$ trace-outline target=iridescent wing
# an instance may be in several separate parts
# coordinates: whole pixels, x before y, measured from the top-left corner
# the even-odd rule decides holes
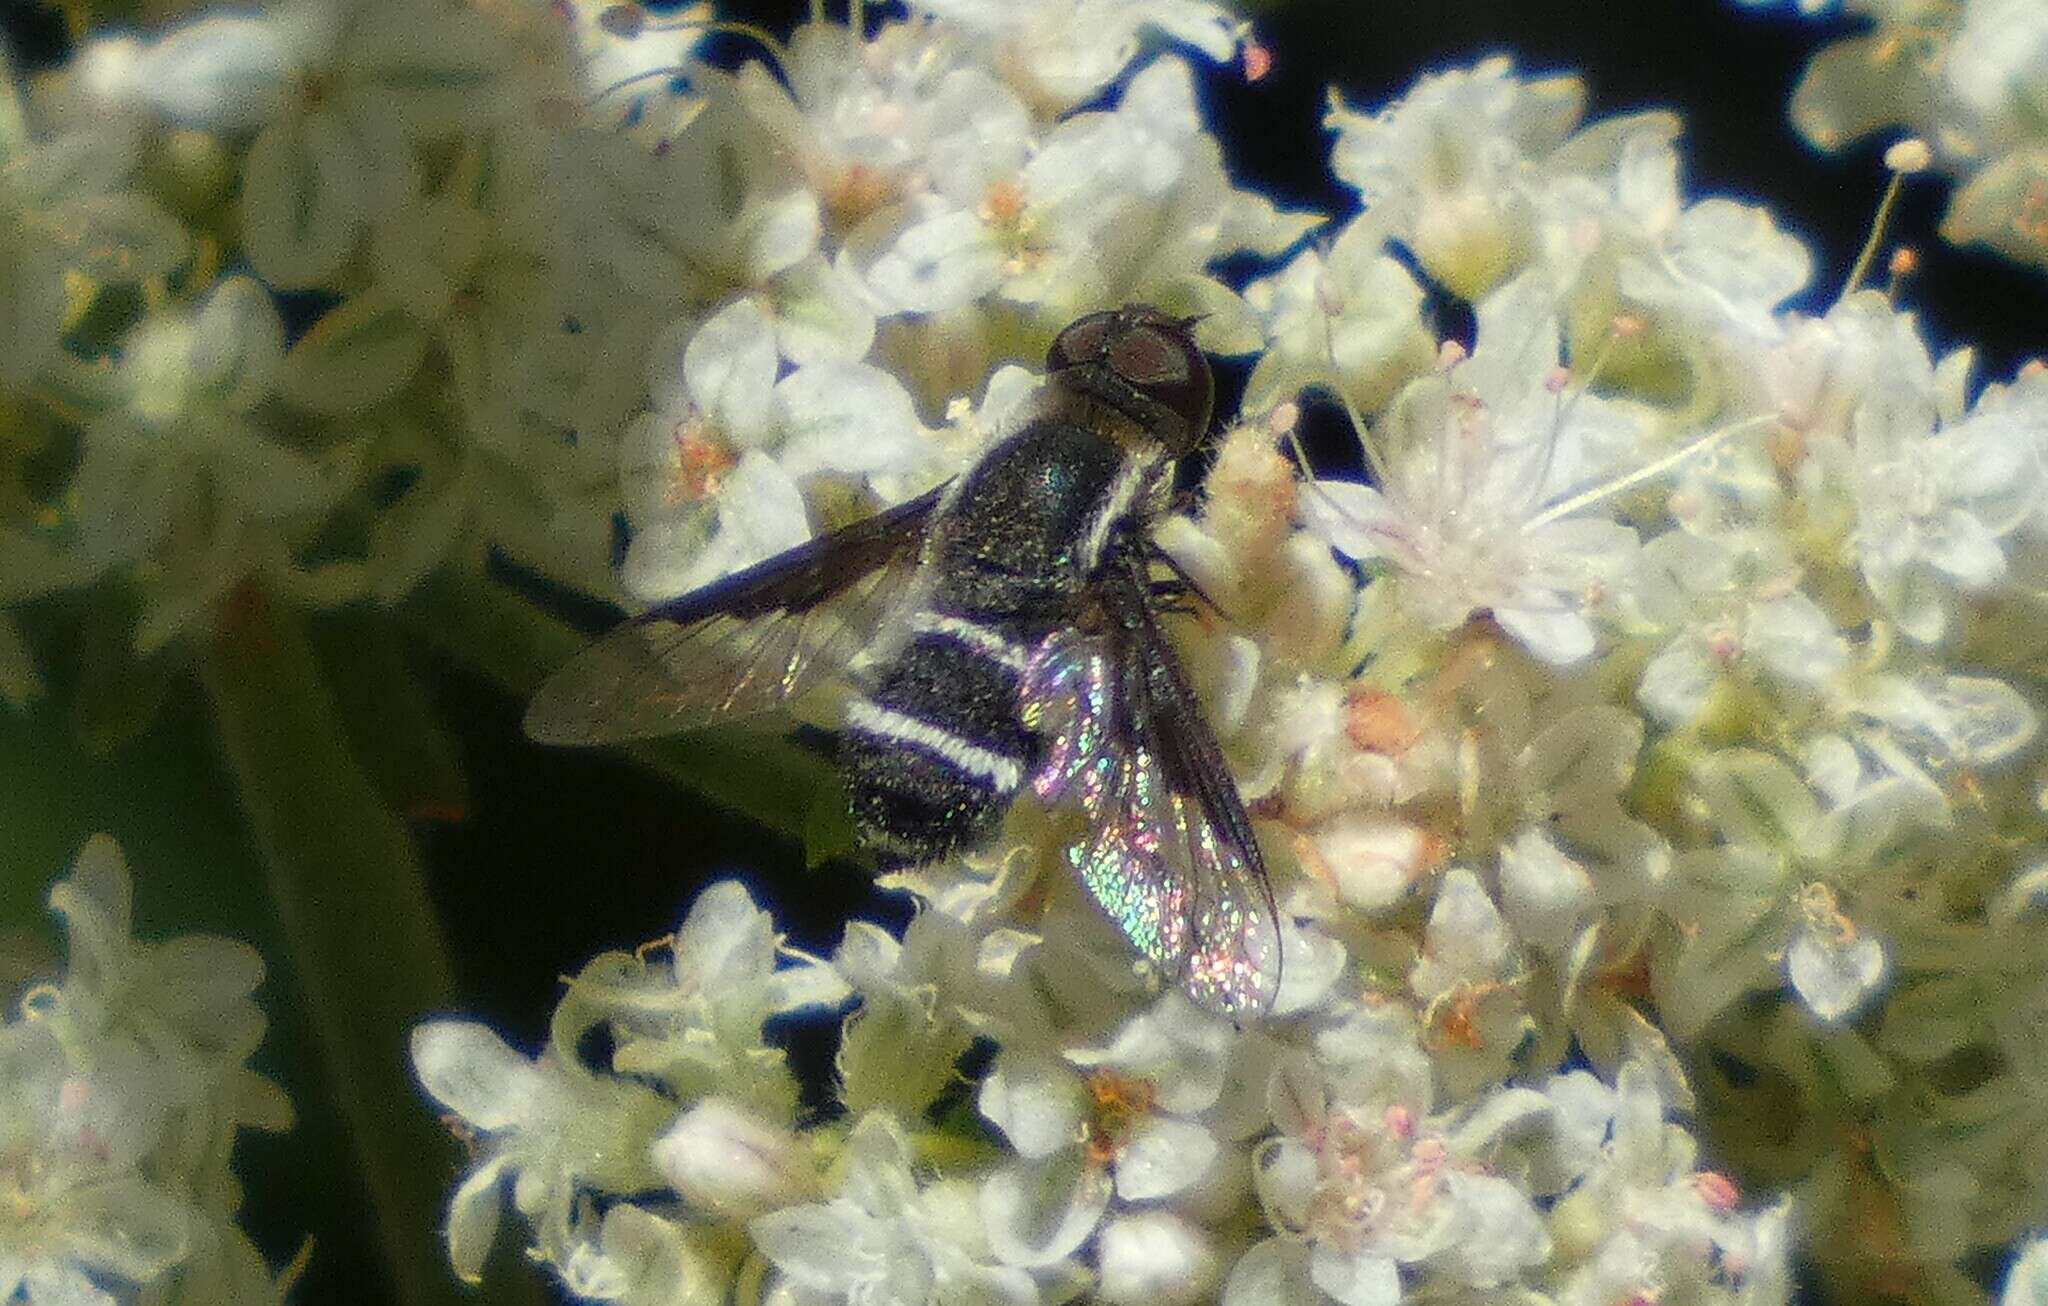
[[[913,580],[928,525],[944,487],[840,529],[631,618],[575,657],[544,684],[529,705],[524,724],[529,737],[553,745],[614,743],[681,732],[713,722],[781,709],[819,683],[838,675],[871,641]]]
[[[1090,830],[1068,850],[1068,859],[1087,888],[1141,953],[1201,1005],[1232,1017],[1269,1011],[1277,991],[1281,960],[1277,909],[1251,823],[1184,671],[1154,617],[1140,562],[1114,568],[1102,587],[1100,629],[1055,633],[1040,644],[1021,686],[1027,723],[1040,735],[1045,753],[1033,787],[1044,802],[1074,801],[1088,818]]]

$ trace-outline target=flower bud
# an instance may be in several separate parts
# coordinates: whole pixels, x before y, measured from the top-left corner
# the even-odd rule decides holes
[[[801,1199],[809,1190],[809,1176],[795,1136],[786,1129],[770,1124],[722,1099],[710,1098],[687,1110],[651,1148],[650,1157],[654,1165],[687,1200],[725,1215],[751,1215]]]

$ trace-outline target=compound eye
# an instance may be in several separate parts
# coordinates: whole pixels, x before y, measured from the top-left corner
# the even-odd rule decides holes
[[[1167,441],[1178,453],[1198,441],[1206,432],[1213,396],[1213,382],[1207,360],[1184,322],[1161,315],[1130,327],[1110,345],[1108,363],[1118,376],[1134,389],[1179,418],[1183,429]]]
[[[1111,344],[1107,361],[1119,376],[1136,387],[1171,386],[1184,382],[1189,378],[1191,342],[1148,326],[1140,326],[1127,331]]]
[[[1120,315],[1114,311],[1099,311],[1078,319],[1060,331],[1048,349],[1046,370],[1055,371],[1082,363],[1095,361],[1103,355],[1106,338]]]

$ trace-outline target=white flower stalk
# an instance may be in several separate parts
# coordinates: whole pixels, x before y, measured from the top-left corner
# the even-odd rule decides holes
[[[279,1301],[286,1282],[266,1266],[234,1222],[240,1193],[228,1170],[238,1130],[289,1128],[292,1111],[278,1088],[246,1067],[263,1033],[264,1019],[249,995],[264,973],[261,961],[244,944],[198,935],[149,944],[130,938],[131,885],[121,852],[109,837],[95,835],[49,900],[67,924],[71,957],[62,978],[31,988],[0,1031],[0,1190],[8,1217],[0,1222],[0,1290],[33,1303],[113,1301],[109,1289],[156,1294],[150,1299]]]

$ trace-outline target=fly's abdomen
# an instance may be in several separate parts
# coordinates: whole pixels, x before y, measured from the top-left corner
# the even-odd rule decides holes
[[[983,839],[1029,775],[1036,745],[1021,719],[1017,690],[1027,649],[1003,627],[934,609],[911,616],[909,639],[866,694],[848,706],[840,758],[850,793],[856,830],[864,842],[921,862],[938,858]]]

